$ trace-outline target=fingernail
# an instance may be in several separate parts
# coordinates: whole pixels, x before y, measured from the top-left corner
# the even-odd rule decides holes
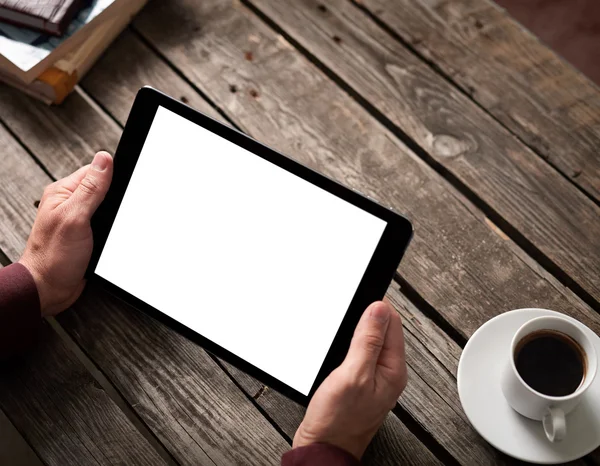
[[[374,306],[373,306],[370,313],[370,317],[382,323],[386,323],[390,317],[390,313],[387,305],[383,304],[384,303],[380,303]]]
[[[103,153],[97,153],[94,157],[93,161],[92,162],[91,168],[96,170],[99,171],[104,171],[107,167],[108,163],[107,156]]]

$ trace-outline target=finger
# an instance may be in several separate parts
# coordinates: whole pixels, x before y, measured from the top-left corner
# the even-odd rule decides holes
[[[363,314],[355,330],[344,364],[350,364],[359,370],[374,374],[380,354],[384,346],[386,333],[390,322],[391,312],[394,310],[386,303],[380,301],[371,304]]]
[[[112,179],[113,163],[111,156],[106,152],[101,151],[96,154],[91,164],[85,174],[80,180],[68,202],[79,212],[90,218],[103,200],[109,188]],[[80,176],[82,173],[75,172]]]
[[[393,386],[401,390],[406,382],[406,375],[407,371],[406,366],[405,347],[402,321],[399,314],[394,310],[391,316],[383,347],[378,360],[377,369],[391,382]]]

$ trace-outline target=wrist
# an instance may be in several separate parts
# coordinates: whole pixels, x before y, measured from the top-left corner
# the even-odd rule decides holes
[[[41,315],[43,318],[46,314],[45,312],[47,308],[46,290],[47,286],[43,278],[43,275],[39,272],[33,259],[25,255],[20,258],[18,262],[26,268],[33,279],[37,290],[40,307]]]
[[[351,455],[356,459],[360,461],[367,447],[370,442],[362,439],[352,438],[348,436],[322,435],[314,435],[304,429],[303,424],[301,423],[294,437],[292,448],[297,448],[317,444],[327,444],[343,450]]]

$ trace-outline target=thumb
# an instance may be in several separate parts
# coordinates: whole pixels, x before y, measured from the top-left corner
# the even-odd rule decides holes
[[[68,201],[82,214],[91,217],[103,200],[109,188],[112,179],[113,167],[112,157],[107,152],[101,151],[95,155],[91,165]]]
[[[386,334],[390,321],[391,310],[390,305],[382,301],[378,301],[370,305],[363,314],[355,330],[344,364],[351,364],[361,370],[375,373],[378,360],[384,345]]]

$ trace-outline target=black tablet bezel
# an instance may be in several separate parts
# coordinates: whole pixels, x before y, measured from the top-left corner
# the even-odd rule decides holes
[[[114,157],[114,170],[113,181],[104,201],[92,218],[94,249],[86,276],[99,283],[114,295],[161,322],[202,347],[299,403],[306,406],[325,377],[342,362],[345,356],[354,330],[362,313],[371,302],[382,299],[389,285],[412,236],[412,225],[405,217],[283,155],[236,130],[219,122],[152,88],[145,87],[139,90]],[[244,148],[258,156],[306,180],[360,208],[386,221],[387,225],[360,283],[308,396],[304,395],[194,331],[94,273],[96,267],[159,105]],[[165,164],[169,154],[165,154]]]

